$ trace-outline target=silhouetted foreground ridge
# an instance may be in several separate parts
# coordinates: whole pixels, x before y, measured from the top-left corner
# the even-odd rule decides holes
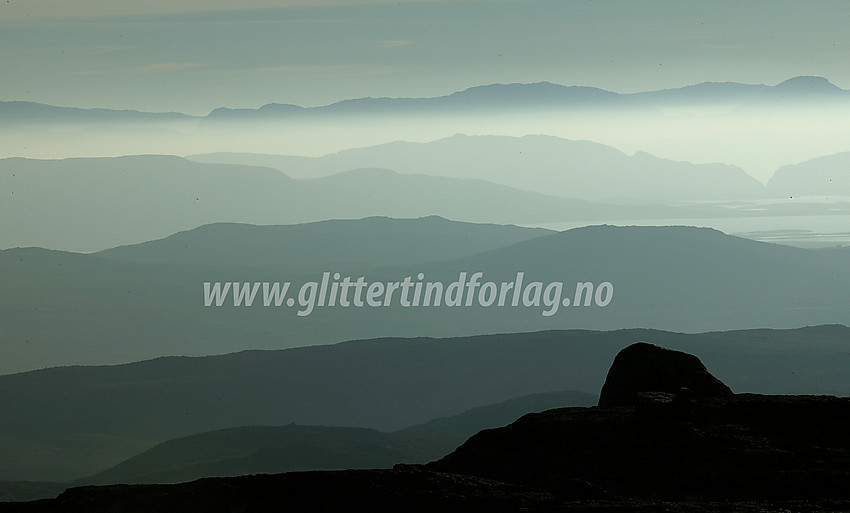
[[[479,432],[457,450],[427,468],[543,487],[556,493],[560,490],[580,490],[589,498],[593,492],[615,496],[686,499],[694,497],[717,500],[772,499],[850,498],[850,399],[825,396],[770,396],[732,393],[724,384],[712,376],[695,356],[642,343],[627,347],[617,355],[602,390],[598,407],[557,409],[525,416],[507,427]]]
[[[711,375],[695,356],[638,343],[620,352],[610,370],[597,407],[556,409],[524,416],[506,427],[482,431],[443,459],[423,466],[398,465],[394,470],[314,472],[207,479],[175,485],[153,485],[86,487],[68,490],[56,499],[27,503],[0,505],[0,511],[93,512],[201,511],[206,512],[324,511],[351,510],[382,511],[599,511],[685,512],[850,511],[850,399],[827,396],[767,396],[735,393]]]

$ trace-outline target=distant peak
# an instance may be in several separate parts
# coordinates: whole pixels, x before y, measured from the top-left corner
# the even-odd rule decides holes
[[[774,89],[779,90],[801,92],[830,92],[838,91],[842,90],[830,82],[826,78],[814,76],[799,76],[787,80],[775,86]]]
[[[521,96],[536,97],[562,97],[566,95],[578,95],[582,97],[586,95],[618,96],[617,93],[589,86],[566,86],[544,81],[545,82],[525,83],[493,84],[471,87],[462,91],[456,92],[447,97],[452,98],[478,96],[489,97],[508,96],[517,97]]]
[[[521,89],[549,88],[556,89],[564,89],[565,86],[543,81],[545,82],[527,83],[497,83],[471,87],[459,92],[479,91],[489,89],[510,89],[514,90]]]
[[[296,105],[290,104],[269,103],[262,106],[257,110],[266,112],[271,111],[285,111],[300,110],[304,110],[304,108]]]

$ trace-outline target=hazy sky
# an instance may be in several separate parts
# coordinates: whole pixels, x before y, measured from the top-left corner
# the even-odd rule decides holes
[[[796,75],[822,75],[842,88],[850,88],[850,2],[838,1],[595,1],[536,0],[378,1],[192,1],[7,0],[0,4],[0,100],[26,100],[69,106],[123,108],[204,114],[216,106],[255,107],[271,102],[316,105],[362,96],[436,96],[481,84],[548,81],[568,85],[591,85],[623,93],[713,81],[775,84]]]

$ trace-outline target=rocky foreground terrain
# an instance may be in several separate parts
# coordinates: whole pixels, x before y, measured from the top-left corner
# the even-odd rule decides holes
[[[600,395],[600,406],[588,408],[562,408],[525,416],[506,427],[482,431],[443,459],[421,466],[398,465],[392,470],[309,472],[206,479],[174,485],[123,485],[71,488],[55,499],[0,505],[0,512],[154,512],[384,511],[709,512],[801,512],[850,511],[850,399],[827,396],[769,396],[735,393],[711,375],[695,356],[640,343],[625,349],[615,359]]]

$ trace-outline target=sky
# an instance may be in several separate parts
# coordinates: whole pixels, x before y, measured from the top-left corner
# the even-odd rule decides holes
[[[841,1],[620,1],[508,0],[404,1],[191,1],[4,0],[0,5],[0,101],[24,100],[56,105],[181,112],[202,115],[219,106],[253,108],[272,102],[306,106],[323,105],[349,98],[437,96],[483,84],[546,81],[567,85],[588,85],[619,92],[654,90],[712,81],[775,84],[797,75],[821,75],[840,87],[850,90],[850,3]]]

